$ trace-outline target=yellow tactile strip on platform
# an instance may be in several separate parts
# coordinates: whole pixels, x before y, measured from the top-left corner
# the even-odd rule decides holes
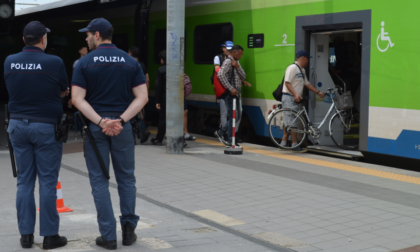
[[[343,164],[327,161],[310,158],[299,156],[286,154],[272,151],[263,150],[255,148],[250,147],[242,146],[244,151],[257,154],[278,158],[299,162],[322,166],[331,168],[353,172],[363,174],[394,180],[404,182],[416,184],[420,184],[420,178],[404,175],[388,172],[382,171],[366,168]],[[198,138],[194,141],[207,144],[219,146],[225,146],[218,141],[217,141]],[[157,131],[149,130],[150,132],[154,133]]]
[[[354,166],[343,164],[327,161],[320,160],[298,156],[290,155],[268,151],[255,149],[251,150],[247,150],[247,148],[243,149],[249,152],[268,156],[290,160],[305,163],[327,167],[337,169],[353,172],[384,178],[405,182],[413,183],[416,184],[420,184],[420,178],[412,177],[410,176],[397,174],[389,172],[380,171],[372,169]]]
[[[250,147],[242,146],[244,151],[257,154],[278,158],[299,162],[305,163],[327,167],[342,170],[359,173],[388,179],[405,182],[416,184],[420,184],[420,178],[397,174],[389,172],[382,171],[366,168],[349,165],[332,162],[299,156],[286,154],[272,151],[264,150],[259,149]],[[202,139],[197,138],[196,141],[202,143],[220,146],[225,146],[217,141]]]

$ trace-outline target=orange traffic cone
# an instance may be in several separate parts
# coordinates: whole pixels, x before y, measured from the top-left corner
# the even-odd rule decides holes
[[[57,209],[58,213],[68,212],[72,212],[73,210],[68,207],[64,205],[63,195],[62,193],[60,177],[58,179],[58,183],[56,189],[57,187]]]
[[[56,203],[57,205],[57,209],[58,213],[70,212],[74,211],[73,210],[66,206],[64,204],[63,196],[62,191],[60,177],[58,177],[58,183],[56,188],[57,190],[57,199]],[[38,208],[37,210],[39,211],[40,209]]]

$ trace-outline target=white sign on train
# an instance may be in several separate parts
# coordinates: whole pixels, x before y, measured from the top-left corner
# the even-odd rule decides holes
[[[295,44],[288,44],[287,41],[287,36],[288,38],[287,34],[284,34],[282,35],[283,39],[282,44],[277,44],[274,46],[295,46]]]
[[[385,32],[385,23],[383,20],[381,23],[382,29],[381,27],[381,31],[377,38],[377,47],[380,52],[386,52],[390,47],[392,48],[395,44],[391,42],[391,39],[387,32]],[[379,38],[382,41],[386,41],[387,43],[387,45],[385,49],[381,49],[381,47],[379,45]]]

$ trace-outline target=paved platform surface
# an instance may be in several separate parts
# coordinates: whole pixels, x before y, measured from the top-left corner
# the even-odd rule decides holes
[[[314,251],[344,252],[349,251],[418,251],[414,246],[420,245],[420,173],[305,153],[297,154],[268,147],[244,144],[244,154],[240,156],[223,155],[223,147],[214,138],[200,137],[194,142],[189,142],[184,155],[174,156],[165,154],[165,146],[152,146],[148,143],[136,146],[137,212],[141,217],[138,232],[138,242],[132,247],[118,246],[121,251],[287,251],[307,252]],[[55,251],[90,251],[103,250],[94,245],[94,238],[99,235],[94,206],[79,137],[67,144],[60,173],[65,204],[74,209],[74,212],[61,214],[60,234],[65,235],[71,240],[68,246]],[[15,206],[16,181],[12,176],[7,153],[0,150],[0,165],[2,173],[0,179],[0,251],[20,251]],[[111,172],[110,188],[116,217],[119,213],[118,197],[115,179]],[[35,234],[36,243],[42,243],[38,227]],[[42,249],[36,247],[26,251],[37,251]]]

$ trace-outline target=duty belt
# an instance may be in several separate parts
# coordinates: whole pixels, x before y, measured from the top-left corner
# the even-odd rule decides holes
[[[29,122],[35,122],[44,123],[53,124],[57,124],[55,123],[50,122],[40,119],[33,119],[17,118],[12,118],[14,117],[10,118],[11,119],[21,121],[25,121],[27,120]]]

